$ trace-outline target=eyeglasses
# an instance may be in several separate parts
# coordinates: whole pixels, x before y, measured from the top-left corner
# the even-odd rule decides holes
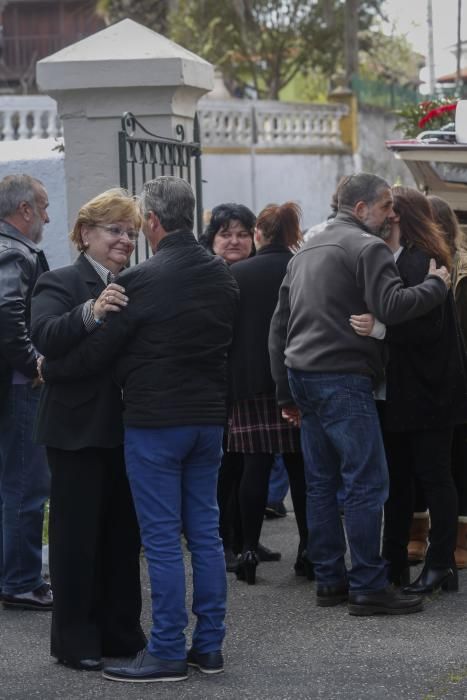
[[[134,230],[125,230],[116,225],[112,225],[94,224],[94,227],[103,229],[109,232],[112,236],[116,238],[120,238],[126,235],[130,242],[134,243],[138,240],[139,232]]]

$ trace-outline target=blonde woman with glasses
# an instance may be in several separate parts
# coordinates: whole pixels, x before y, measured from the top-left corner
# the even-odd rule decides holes
[[[141,599],[139,568],[140,537],[124,464],[121,388],[114,382],[110,365],[106,369],[86,378],[62,383],[46,382],[43,387],[36,428],[36,440],[46,446],[51,475],[49,540],[51,581],[54,594],[51,640],[51,653],[60,663],[75,669],[90,671],[102,669],[102,656],[132,656],[145,646],[146,640],[140,625]],[[104,324],[109,313],[117,313],[129,303],[124,288],[112,281],[127,263],[135,247],[141,223],[138,203],[122,189],[111,189],[95,197],[80,209],[71,237],[80,254],[74,264],[42,275],[35,289],[32,304],[32,336],[35,346],[46,359],[60,358]]]

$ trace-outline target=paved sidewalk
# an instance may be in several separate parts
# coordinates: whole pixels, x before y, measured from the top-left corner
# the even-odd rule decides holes
[[[210,678],[191,670],[188,681],[169,684],[131,684],[106,681],[99,674],[78,672],[56,665],[48,655],[49,613],[0,610],[0,700],[144,700],[148,698],[187,700],[236,699],[309,700],[460,700],[467,697],[467,572],[461,574],[461,592],[457,594],[440,594],[427,601],[425,611],[419,614],[397,617],[350,617],[344,605],[329,609],[314,607],[314,585],[294,576],[293,569],[297,538],[292,514],[283,520],[265,522],[262,539],[266,545],[282,550],[282,562],[259,565],[257,586],[250,587],[229,575],[229,600],[228,633],[225,645],[226,673]],[[149,629],[149,590],[146,574],[144,578],[145,599],[144,624]]]

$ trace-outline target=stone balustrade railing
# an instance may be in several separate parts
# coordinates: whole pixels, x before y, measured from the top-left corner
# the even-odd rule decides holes
[[[205,97],[198,103],[198,113],[203,147],[213,147],[234,148],[255,146],[259,148],[305,148],[309,147],[338,148],[343,146],[340,127],[340,118],[348,113],[347,106],[339,104],[309,104],[285,103],[274,101],[251,101],[237,100],[215,101]]]
[[[62,135],[61,123],[57,116],[56,101],[47,96],[35,95],[33,96],[0,96],[0,140],[7,141],[22,139],[54,138]]]
[[[347,107],[340,104],[302,104],[271,101],[250,101],[234,99],[221,101],[213,100],[205,97],[199,101],[198,112],[202,146],[238,149],[255,147],[268,149],[301,148],[339,148],[343,146],[340,128],[340,120],[347,112]],[[46,96],[0,96],[0,140],[47,138],[61,136],[62,132],[56,109],[56,101]]]

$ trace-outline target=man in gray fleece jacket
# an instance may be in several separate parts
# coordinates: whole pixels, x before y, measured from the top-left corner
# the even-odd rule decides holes
[[[355,334],[349,323],[350,315],[370,312],[388,326],[423,315],[444,301],[450,283],[449,272],[432,261],[425,281],[418,286],[405,289],[398,273],[392,253],[382,239],[393,216],[391,189],[386,181],[375,175],[360,173],[349,178],[339,190],[338,214],[323,232],[313,237],[290,261],[279,295],[279,300],[271,325],[269,345],[272,370],[284,416],[293,422],[301,419],[302,442],[307,480],[307,514],[309,530],[309,555],[315,567],[318,606],[330,606],[348,600],[350,614],[365,615],[379,613],[399,614],[419,611],[422,607],[421,597],[398,594],[388,587],[385,563],[380,554],[380,536],[383,506],[388,494],[388,474],[380,428],[373,395],[373,386],[383,374],[383,347],[381,341]],[[347,573],[344,561],[346,546],[337,500],[337,492],[342,484],[345,502],[345,522],[352,563]]]

